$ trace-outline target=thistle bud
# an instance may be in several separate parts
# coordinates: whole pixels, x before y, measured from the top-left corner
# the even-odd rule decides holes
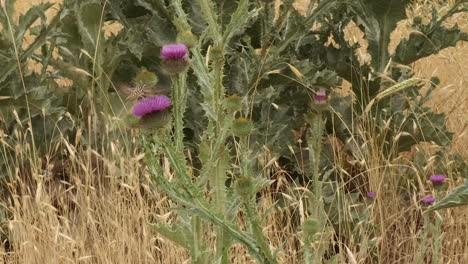
[[[309,239],[320,230],[320,225],[318,220],[314,218],[308,218],[307,221],[306,219],[302,225],[302,231],[303,231],[306,238]]]
[[[243,198],[250,197],[252,193],[253,189],[253,183],[251,178],[241,176],[237,178],[235,185],[235,190],[240,197]]]
[[[145,69],[136,75],[136,76],[133,81],[135,85],[144,85],[148,87],[155,87],[158,82],[158,78],[156,74]]]
[[[230,112],[236,112],[241,110],[242,108],[242,99],[236,94],[234,94],[226,98],[225,99],[225,108]]]
[[[245,136],[249,135],[252,131],[254,127],[253,123],[250,119],[242,118],[243,117],[233,120],[232,127],[232,133],[236,136]]]
[[[179,33],[177,37],[177,42],[180,43],[185,44],[188,48],[192,48],[196,46],[198,42],[197,37],[190,31],[186,31]]]
[[[164,45],[161,51],[162,63],[163,69],[167,74],[172,75],[181,73],[187,70],[189,64],[188,55],[188,50],[186,44],[172,44],[168,45]]]
[[[220,47],[214,47],[210,49],[210,60],[214,62],[218,62],[223,60],[223,49]]]

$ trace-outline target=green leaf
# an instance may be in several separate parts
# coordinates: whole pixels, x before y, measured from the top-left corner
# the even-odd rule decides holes
[[[152,1],[141,0],[137,0],[136,4],[143,7],[151,12],[151,16],[145,16],[135,20],[131,24],[133,29],[135,30],[139,29],[140,34],[146,34],[149,39],[155,44],[159,47],[175,41],[176,37],[176,33],[172,20],[173,18],[165,6],[160,0]],[[141,22],[138,24],[134,23],[137,21]],[[147,20],[142,24],[142,20]],[[137,42],[138,46],[142,43]]]
[[[411,146],[420,142],[432,142],[440,146],[448,146],[450,143],[454,133],[449,132],[445,124],[446,117],[444,113],[435,113],[430,111],[430,108],[426,107],[418,108],[411,114],[405,118],[405,122],[401,126],[400,130],[394,130],[408,133],[410,135],[400,137],[397,144],[399,151],[406,151],[410,150]],[[399,126],[399,123],[394,125]]]
[[[192,231],[184,225],[180,224],[167,225],[165,224],[151,224],[151,228],[152,226],[156,232],[175,243],[189,250],[192,248],[193,238],[191,238]]]
[[[33,43],[26,48],[19,56],[20,62],[23,62],[28,58],[32,56],[36,50],[40,48],[46,41],[50,33],[57,25],[60,19],[60,13],[54,17],[48,26],[48,27],[43,30],[40,35],[36,37]],[[2,66],[0,69],[0,83],[4,81],[16,68],[18,66],[16,60],[10,60],[7,64]]]
[[[443,199],[432,206],[428,208],[428,211],[432,211],[437,210],[448,208],[461,206],[466,205],[468,205],[468,181],[465,181],[463,185],[459,186],[451,191],[451,193],[449,194],[444,198]]]
[[[223,38],[223,42],[226,48],[227,47],[231,39],[234,35],[239,34],[244,30],[249,20],[253,18],[258,14],[259,10],[255,9],[250,11],[248,10],[249,6],[249,0],[240,0],[236,10],[231,16],[231,20],[224,31]]]
[[[29,30],[34,22],[39,18],[41,18],[43,25],[47,19],[45,13],[48,9],[54,5],[55,4],[49,3],[41,3],[43,4],[36,5],[31,7],[25,14],[20,16],[19,21],[18,27],[18,31],[16,34],[16,44],[19,48],[23,42],[25,33]]]
[[[86,2],[80,6],[77,14],[77,18],[79,31],[82,37],[83,42],[87,45],[91,45],[91,47],[88,47],[88,50],[94,50],[98,44],[98,40],[103,41],[102,23],[101,22],[105,20],[101,17],[104,15],[103,11],[103,7],[101,4],[94,2]]]
[[[395,62],[408,65],[422,58],[435,54],[448,47],[455,47],[459,41],[468,41],[468,33],[462,32],[458,29],[457,25],[451,28],[446,28],[439,25],[425,25],[421,31],[412,32],[409,37],[401,40],[396,49],[394,57]]]
[[[410,2],[409,0],[358,0],[355,5],[351,5],[351,7],[357,15],[357,24],[364,28],[365,36],[369,43],[368,50],[372,58],[371,66],[378,72],[383,72],[388,63],[389,57],[388,47],[390,43],[390,35],[396,28],[398,22],[406,18],[406,6],[408,6]]]

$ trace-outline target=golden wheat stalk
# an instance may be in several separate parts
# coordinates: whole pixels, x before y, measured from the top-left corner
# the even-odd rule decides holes
[[[382,100],[382,99],[397,93],[403,90],[418,84],[422,80],[417,78],[412,78],[399,83],[398,83],[381,92],[373,99],[371,101],[367,106],[364,112],[367,114],[368,113],[375,102],[378,101]]]

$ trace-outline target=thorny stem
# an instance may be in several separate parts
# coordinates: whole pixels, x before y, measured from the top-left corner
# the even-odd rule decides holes
[[[317,203],[314,211],[316,218],[320,212],[320,207],[324,206],[321,203],[320,198],[322,195],[322,185],[319,179],[320,174],[319,170],[320,162],[320,155],[322,148],[322,136],[324,128],[324,121],[321,113],[311,113],[310,116],[311,135],[309,136],[308,141],[310,169],[312,177],[314,184],[314,194]]]
[[[196,75],[203,81],[201,89],[205,97],[205,101],[214,115],[208,117],[209,121],[207,130],[205,134],[210,145],[210,157],[207,165],[212,168],[203,168],[211,174],[212,195],[213,203],[216,211],[222,214],[221,220],[225,220],[227,199],[226,182],[227,167],[226,162],[225,143],[227,135],[226,120],[224,113],[223,101],[225,96],[225,88],[223,84],[224,50],[220,50],[220,54],[213,58],[209,72],[204,69],[205,65],[194,62],[193,68]],[[186,75],[184,74],[173,80],[174,88],[175,139],[178,151],[183,151],[183,116],[186,104]],[[209,34],[216,49],[224,47],[222,32],[211,0],[197,0],[207,23]],[[269,246],[261,231],[261,224],[256,213],[253,199],[245,206],[252,224],[254,236],[259,244],[262,257],[268,263],[276,263],[270,251]],[[229,235],[224,227],[215,227],[216,235],[216,250],[214,259],[217,263],[228,264]],[[199,250],[202,243],[201,224],[200,219],[196,216],[192,216],[192,232],[194,232],[194,240],[193,259],[194,263],[200,261],[199,257],[203,255]],[[184,31],[191,30],[180,0],[174,0],[173,5],[176,12],[175,22],[178,29]],[[199,50],[195,48],[191,50],[195,58],[200,57]]]
[[[187,96],[186,79],[187,76],[186,73],[182,73],[172,78],[173,84],[173,93],[175,128],[175,134],[176,152],[183,152],[184,148],[183,140],[184,138],[184,134],[183,130],[184,126],[184,122],[183,120],[186,107]]]
[[[320,173],[319,169],[320,165],[320,156],[322,149],[323,134],[325,127],[325,121],[321,112],[314,112],[307,115],[306,119],[310,126],[310,134],[307,139],[309,152],[309,168],[313,182],[313,189],[314,203],[312,213],[314,218],[318,219],[323,230],[325,228],[326,218],[324,215],[324,208],[322,196],[322,183],[320,180]],[[304,242],[306,244],[304,250],[304,263],[320,263],[321,259],[321,254],[319,254],[319,250],[315,250],[309,245],[314,241],[310,238],[306,238]]]
[[[225,96],[225,89],[222,82],[224,62],[224,53],[222,57],[216,58],[212,65],[212,79],[213,91],[212,89],[213,103],[212,108],[216,116],[216,119],[210,119],[208,129],[211,130],[212,141],[217,143],[212,145],[212,153],[219,153],[224,147],[225,136],[222,130],[222,126],[224,122],[224,111],[222,103]],[[223,164],[223,161],[215,157],[216,159],[213,178],[213,189],[215,208],[224,215],[226,210],[226,168]],[[228,262],[226,239],[226,234],[223,228],[216,228],[216,259],[219,260],[223,264]]]

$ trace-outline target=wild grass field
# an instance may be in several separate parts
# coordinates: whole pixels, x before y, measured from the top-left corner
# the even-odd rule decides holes
[[[124,144],[116,144],[111,136],[104,131],[99,138],[100,144],[99,149],[81,149],[64,139],[50,143],[49,150],[64,148],[70,156],[61,163],[50,164],[46,158],[34,156],[19,140],[14,147],[19,159],[33,160],[37,167],[27,171],[17,168],[10,168],[15,174],[15,180],[8,183],[2,205],[11,216],[2,226],[5,231],[0,249],[1,263],[155,263],[191,263],[188,251],[160,235],[148,224],[157,222],[170,223],[175,222],[177,209],[168,197],[153,189],[150,177],[143,167],[143,155],[139,150],[142,144],[134,133]],[[396,195],[398,186],[395,172],[390,172],[394,177],[381,177],[388,172],[385,168],[375,168],[364,173],[368,178],[369,185],[379,193],[371,205],[349,203],[344,199],[342,206],[350,209],[338,217],[344,219],[351,218],[355,207],[368,207],[368,220],[358,227],[340,226],[344,229],[353,228],[356,236],[343,242],[337,237],[331,247],[343,249],[342,257],[336,263],[380,263],[384,264],[401,263],[433,263],[430,257],[419,255],[426,250],[421,238],[423,222],[422,207],[417,196],[403,197]],[[417,78],[426,79],[436,76],[441,80],[432,100],[428,103],[435,111],[447,113],[447,126],[454,134],[449,151],[468,157],[468,43],[464,42],[412,64],[411,68]],[[302,188],[289,180],[289,175],[273,160],[264,160],[265,170],[270,171],[275,184],[261,191],[261,210],[267,211],[279,195],[290,203],[289,207],[271,210],[267,216],[262,230],[273,247],[281,247],[278,257],[278,263],[303,263],[301,233],[297,231],[297,219],[304,216],[302,199],[289,195]],[[468,206],[436,211],[431,217],[443,219],[440,232],[444,237],[426,237],[432,247],[441,247],[438,263],[468,263]],[[452,1],[415,1],[407,12],[410,18],[416,16],[426,17],[434,6],[441,15]],[[257,263],[242,246],[237,244],[229,251],[230,263],[240,264]],[[457,23],[461,29],[468,33],[468,13],[463,13],[452,18],[451,23]],[[17,1],[16,11],[23,14],[33,5],[45,1],[33,0]],[[399,24],[397,34],[393,35],[392,42],[410,34],[406,22]],[[420,148],[430,152],[436,149],[430,144],[420,144],[404,155],[411,156]],[[369,261],[367,248],[376,246],[378,262]],[[419,179],[420,191],[427,194],[431,192],[427,179]],[[359,41],[363,38],[356,29],[349,28],[349,38]],[[307,6],[308,0],[298,0],[295,7],[301,10]],[[369,157],[368,164],[382,164],[379,156]],[[461,184],[461,180],[450,180],[446,182],[450,189]],[[214,243],[215,237],[211,232],[203,236]],[[343,190],[337,190],[336,196],[339,200]],[[338,90],[345,90],[348,84],[344,83]],[[167,160],[166,173],[171,174]],[[80,128],[74,137],[81,137]],[[371,223],[375,228],[369,229],[367,223]],[[86,129],[86,120],[80,123]],[[240,225],[246,224],[239,218]]]

